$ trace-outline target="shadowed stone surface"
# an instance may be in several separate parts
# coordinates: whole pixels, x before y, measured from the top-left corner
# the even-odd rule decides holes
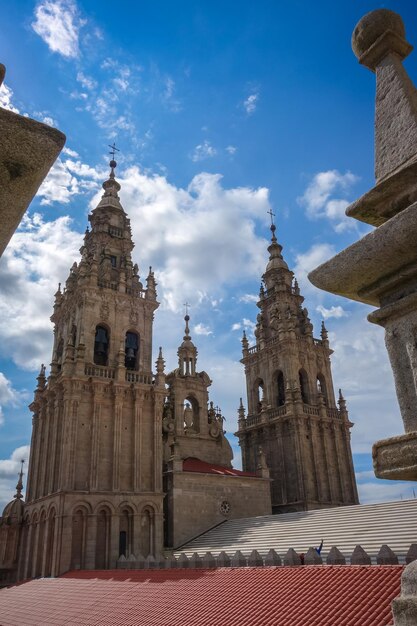
[[[64,145],[66,138],[64,134],[54,128],[2,108],[0,108],[0,217],[0,257],[11,238],[28,206]],[[3,81],[6,69],[1,64],[0,69],[0,85]]]

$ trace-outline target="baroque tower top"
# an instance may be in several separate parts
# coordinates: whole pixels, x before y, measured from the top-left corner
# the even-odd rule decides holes
[[[259,464],[259,448],[263,450],[271,473],[272,507],[277,513],[358,503],[350,447],[350,426],[344,399],[340,396],[338,410],[333,387],[330,359],[331,352],[327,332],[323,322],[320,339],[313,338],[313,327],[297,282],[282,255],[282,247],[277,241],[275,223],[271,223],[271,242],[268,247],[269,256],[259,294],[257,323],[255,331],[256,345],[250,348],[245,332],[242,339],[243,357],[247,385],[248,413],[246,417],[242,404],[239,409],[239,439],[242,450],[243,469],[254,472]]]

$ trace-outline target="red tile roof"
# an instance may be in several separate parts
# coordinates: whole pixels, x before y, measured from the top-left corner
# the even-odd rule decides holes
[[[210,463],[205,462],[196,458],[190,457],[183,461],[183,471],[192,472],[215,474],[227,475],[232,476],[241,476],[256,477],[256,474],[251,472],[247,472],[231,468],[228,468]]]
[[[196,626],[387,626],[392,624],[390,604],[393,598],[399,594],[402,566],[307,566],[303,567],[225,568],[213,570],[190,570],[186,569],[85,571],[70,572],[57,579],[40,579],[7,589],[0,590],[0,622],[2,626]]]

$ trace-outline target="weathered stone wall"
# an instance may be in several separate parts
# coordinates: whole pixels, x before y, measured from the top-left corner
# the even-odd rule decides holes
[[[166,513],[168,517],[168,546],[176,547],[214,526],[228,519],[266,515],[271,514],[269,479],[239,476],[230,476],[171,471],[166,474]],[[229,510],[225,513],[223,503],[227,503]]]

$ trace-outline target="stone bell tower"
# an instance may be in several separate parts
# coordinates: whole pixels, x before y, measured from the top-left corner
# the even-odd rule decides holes
[[[323,322],[320,339],[313,338],[313,329],[297,283],[282,256],[282,247],[277,241],[275,234],[276,226],[271,224],[272,239],[268,249],[270,257],[264,274],[257,306],[260,310],[255,331],[256,345],[250,348],[245,333],[242,342],[247,389],[248,409],[247,417],[242,404],[239,410],[239,429],[237,434],[242,451],[243,470],[256,471],[259,449],[263,450],[272,479],[271,490],[273,512],[278,513],[345,505],[358,503],[350,443],[350,429],[353,424],[349,421],[344,398],[340,391],[337,409],[332,379],[328,336]]]
[[[103,183],[104,195],[89,217],[91,232],[87,229],[81,251],[81,261],[72,265],[64,290],[57,290],[52,318],[54,325],[54,343],[51,367],[48,379],[42,366],[33,403],[33,426],[19,578],[54,575],[70,569],[112,568],[121,554],[157,554],[163,549],[162,430],[162,412],[165,395],[164,375],[160,367],[154,379],[151,365],[153,316],[157,306],[154,275],[150,268],[145,288],[140,281],[137,265],[132,263],[131,254],[133,247],[130,222],[119,201],[120,185],[115,179],[116,162],[112,159],[110,177]]]

